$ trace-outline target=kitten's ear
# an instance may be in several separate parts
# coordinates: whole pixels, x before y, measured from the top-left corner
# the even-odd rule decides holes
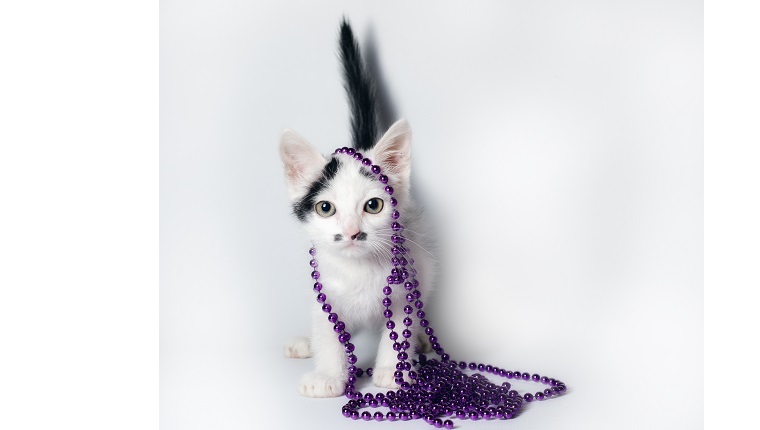
[[[406,119],[401,119],[394,123],[377,143],[373,148],[374,158],[375,162],[404,185],[408,187],[411,169],[411,145],[412,135],[410,126]]]
[[[302,197],[306,192],[310,184],[318,179],[322,169],[327,162],[323,155],[311,144],[304,138],[297,133],[289,129],[285,129],[282,133],[280,140],[279,152],[283,163],[288,190],[291,199]]]

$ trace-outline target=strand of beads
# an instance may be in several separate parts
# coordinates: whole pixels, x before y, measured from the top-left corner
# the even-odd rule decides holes
[[[401,389],[377,394],[355,392],[356,381],[364,372],[355,365],[357,361],[350,334],[330,305],[319,281],[320,275],[315,257],[310,261],[317,301],[322,304],[322,310],[327,313],[340,342],[344,345],[348,367],[348,381],[345,394],[350,400],[341,410],[347,418],[379,421],[412,420],[421,418],[436,428],[453,428],[453,421],[442,417],[455,417],[459,419],[510,419],[517,415],[523,403],[557,396],[566,391],[566,385],[559,380],[536,374],[502,369],[495,366],[452,360],[441,345],[430,323],[425,317],[414,260],[405,244],[397,198],[393,197],[394,190],[383,170],[352,148],[337,148],[334,154],[346,154],[370,170],[384,186],[392,207],[392,269],[383,290],[383,314],[398,360],[394,376]],[[419,361],[409,361],[409,350],[415,309],[418,322],[431,343],[433,350],[441,359],[429,359],[424,355],[419,355]],[[468,369],[511,379],[538,382],[551,386],[543,391],[521,395],[507,381],[497,386],[479,373],[468,375],[461,371]],[[400,342],[391,310],[393,289],[392,285],[402,285],[406,289],[403,325]],[[388,413],[359,411],[367,407],[384,407],[390,409]],[[313,258],[316,252],[313,246],[309,251]],[[372,375],[370,367],[365,373]]]

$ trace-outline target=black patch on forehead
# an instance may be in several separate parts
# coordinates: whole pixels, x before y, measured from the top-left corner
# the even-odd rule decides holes
[[[293,204],[293,213],[300,221],[305,222],[308,214],[314,210],[316,196],[328,185],[329,181],[333,179],[337,172],[341,164],[337,158],[333,157],[324,167],[321,176],[318,180],[311,184],[305,196]]]

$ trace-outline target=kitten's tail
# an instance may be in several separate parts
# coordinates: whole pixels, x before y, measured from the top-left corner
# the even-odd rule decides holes
[[[347,92],[351,115],[351,124],[353,143],[354,147],[359,150],[368,150],[375,144],[377,137],[378,122],[376,108],[374,84],[368,74],[360,53],[359,46],[355,40],[350,26],[344,18],[340,28],[340,55],[344,77],[344,86]]]

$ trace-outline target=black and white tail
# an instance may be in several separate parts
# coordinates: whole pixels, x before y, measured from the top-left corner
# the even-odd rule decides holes
[[[340,55],[344,77],[344,86],[347,92],[351,116],[351,125],[353,145],[356,149],[364,151],[372,148],[378,137],[378,123],[374,84],[362,59],[358,44],[355,40],[350,26],[345,19],[341,22],[340,35]]]

